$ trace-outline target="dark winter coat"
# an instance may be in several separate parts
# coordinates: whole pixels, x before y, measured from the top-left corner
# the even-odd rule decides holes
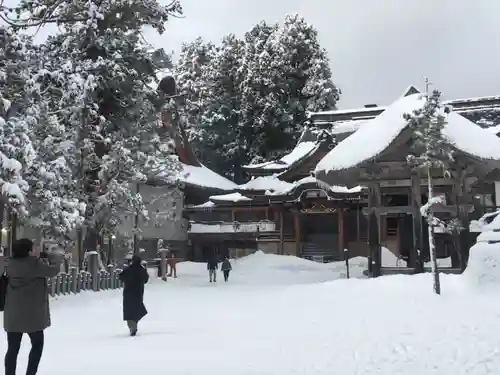
[[[119,276],[121,281],[124,283],[123,296],[123,318],[126,322],[127,320],[138,321],[148,314],[143,301],[144,291],[144,285],[149,281],[149,276],[146,269],[138,262],[134,262],[122,271]]]
[[[51,325],[48,290],[47,283],[47,278],[56,276],[59,272],[60,266],[53,258],[50,263],[33,256],[29,256],[24,258],[19,258],[9,259],[7,267],[8,282],[4,313],[4,329],[8,332],[16,332],[29,333],[38,331],[42,331]]]
[[[222,263],[221,268],[222,271],[231,271],[232,269],[231,263],[230,263],[229,259],[225,259]]]
[[[210,259],[207,263],[207,269],[210,270],[217,270],[218,268],[218,263],[216,258],[212,259]]]

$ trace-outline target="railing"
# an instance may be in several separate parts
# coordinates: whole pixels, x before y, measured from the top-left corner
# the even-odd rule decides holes
[[[254,222],[190,222],[188,228],[188,232],[193,233],[233,233],[244,232],[249,233],[268,232],[272,232],[276,231],[276,226],[274,222],[270,221],[258,221]]]
[[[49,293],[53,296],[61,295],[74,294],[89,290],[94,291],[117,289],[122,288],[122,283],[119,279],[119,274],[122,269],[115,269],[111,265],[107,271],[99,271],[93,276],[89,271],[79,271],[75,268],[71,268],[69,273],[61,273],[54,277],[49,279],[48,282]]]

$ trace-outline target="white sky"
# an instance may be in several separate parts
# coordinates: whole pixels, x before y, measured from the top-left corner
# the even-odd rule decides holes
[[[166,33],[160,36],[150,31],[146,33],[147,38],[153,45],[164,48],[167,52],[179,50],[181,43],[192,40],[199,36],[215,42],[228,33],[242,34],[256,23],[263,19],[269,22],[282,21],[287,13],[298,12],[318,29],[321,44],[329,53],[334,81],[343,91],[338,107],[342,108],[357,107],[368,103],[387,104],[398,98],[410,83],[422,88],[424,75],[428,77],[435,87],[442,91],[444,98],[449,99],[500,94],[500,54],[498,44],[500,40],[500,0],[262,0],[181,0],[184,8],[185,19],[171,19]],[[37,37],[41,38],[51,30],[42,30]],[[6,0],[5,3],[14,3],[18,0]]]
[[[228,33],[242,34],[254,24],[263,19],[270,22],[281,21],[286,13],[298,12],[318,29],[322,46],[327,50],[330,58],[334,81],[343,91],[339,104],[340,108],[357,107],[368,103],[387,104],[398,97],[410,83],[422,88],[424,76],[428,76],[435,87],[441,90],[446,99],[500,94],[500,55],[498,44],[500,40],[500,0],[265,0],[181,0],[186,18],[172,20],[166,33],[162,36],[148,33],[148,40],[167,51],[177,50],[182,42],[189,41],[199,36],[215,41]]]

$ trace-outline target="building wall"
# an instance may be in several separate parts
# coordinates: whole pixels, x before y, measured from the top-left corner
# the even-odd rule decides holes
[[[187,243],[187,231],[188,223],[182,216],[184,196],[182,192],[178,189],[173,189],[170,187],[141,184],[139,190],[145,205],[148,212],[149,220],[143,218],[139,218],[138,228],[140,229],[140,236],[141,240],[139,246],[147,251],[144,257],[151,258],[156,256],[157,245],[158,239],[161,239],[167,244],[178,252],[183,256]],[[124,214],[124,219],[118,230],[118,236],[129,238],[133,238],[134,222],[134,212],[128,212]]]

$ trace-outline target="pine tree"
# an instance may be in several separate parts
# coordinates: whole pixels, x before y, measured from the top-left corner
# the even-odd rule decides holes
[[[209,84],[206,80],[207,76],[205,72],[207,66],[213,58],[215,51],[215,47],[211,42],[206,42],[200,37],[194,41],[189,43],[184,43],[181,48],[180,56],[175,67],[174,75],[179,92],[185,99],[181,111],[186,123],[186,131],[191,134],[190,138],[197,140],[196,133],[198,129],[204,109],[203,102],[205,98],[210,98],[209,91]]]
[[[204,150],[200,155],[203,162],[216,171],[241,183],[245,177],[240,167],[248,163],[281,156],[291,150],[295,145],[307,116],[307,111],[317,111],[335,108],[340,93],[333,83],[326,51],[319,46],[317,31],[302,18],[295,15],[286,17],[284,25],[259,23],[246,33],[243,40],[229,34],[215,48],[198,40],[184,47],[183,55],[176,68],[177,74],[185,88],[189,122],[200,125],[193,133]],[[192,61],[200,62],[193,66]]]
[[[414,154],[409,155],[407,160],[410,166],[426,171],[428,186],[428,203],[422,207],[422,215],[426,217],[428,223],[429,239],[429,245],[431,260],[432,271],[434,282],[433,286],[436,294],[440,294],[441,290],[437,264],[434,234],[434,226],[438,224],[438,220],[434,217],[432,206],[435,204],[442,203],[442,197],[438,196],[434,196],[432,182],[432,169],[440,169],[447,173],[449,169],[449,164],[453,159],[453,152],[451,147],[442,134],[443,129],[446,125],[446,120],[444,114],[449,110],[441,108],[441,93],[436,90],[430,95],[425,96],[426,101],[424,106],[420,109],[415,110],[413,114],[406,114],[405,117],[413,131],[413,146]]]
[[[265,77],[263,81],[268,93],[261,98],[266,101],[260,114],[255,120],[254,126],[264,126],[264,139],[259,148],[258,154],[266,157],[269,152],[274,156],[279,156],[290,151],[300,135],[307,117],[307,112],[334,109],[339,98],[339,91],[331,80],[332,76],[326,51],[320,47],[316,29],[306,22],[304,18],[294,14],[286,17],[284,23],[271,34],[264,48],[265,52],[258,55],[260,70]]]
[[[241,68],[243,53],[243,42],[232,34],[223,39],[222,43],[217,48],[210,62],[205,68],[207,87],[207,94],[204,98],[204,104],[205,108],[200,125],[203,138],[205,153],[203,160],[208,166],[237,181],[242,181],[242,174],[240,168],[246,159],[245,155],[248,150],[238,134],[238,129],[240,118],[241,89],[242,73]]]

